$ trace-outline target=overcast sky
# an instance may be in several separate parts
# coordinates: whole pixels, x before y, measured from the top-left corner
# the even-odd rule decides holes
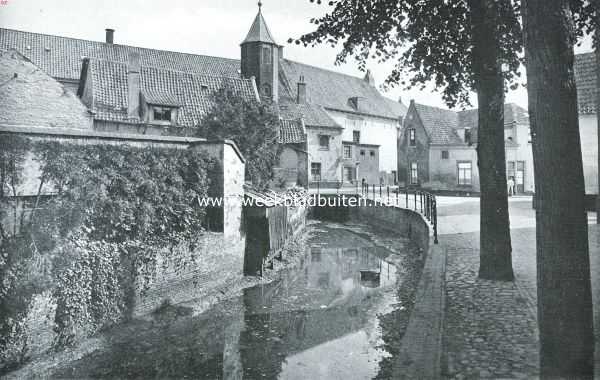
[[[240,55],[239,43],[243,40],[257,12],[257,0],[107,0],[103,1],[61,0],[57,1],[37,0],[7,0],[6,5],[0,5],[0,23],[2,27],[27,31],[86,39],[104,41],[104,28],[115,28],[115,43],[239,59]],[[284,55],[293,60],[358,76],[364,76],[352,61],[340,66],[334,66],[336,50],[325,46],[304,48],[300,46],[287,44],[287,39],[314,30],[308,19],[325,14],[328,6],[311,3],[307,0],[263,0],[263,14],[276,41],[284,46]],[[395,88],[384,95],[394,99],[401,97],[405,105],[412,99],[421,103],[437,106],[444,106],[441,96],[430,86],[424,90]],[[383,65],[374,63],[369,66],[379,86],[391,69],[393,63]],[[522,89],[508,93],[507,100],[527,108],[526,90]],[[583,52],[591,50],[588,42],[576,51]]]

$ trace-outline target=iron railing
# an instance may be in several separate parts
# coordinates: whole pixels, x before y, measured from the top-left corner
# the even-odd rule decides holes
[[[433,226],[434,243],[438,244],[437,217],[437,203],[436,196],[428,192],[417,189],[411,189],[407,187],[401,188],[390,188],[390,186],[362,184],[360,188],[360,195],[389,205],[411,209],[423,215]]]

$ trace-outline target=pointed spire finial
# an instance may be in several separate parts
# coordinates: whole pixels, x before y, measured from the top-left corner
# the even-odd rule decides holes
[[[259,0],[258,2],[259,12],[261,12],[262,2]]]

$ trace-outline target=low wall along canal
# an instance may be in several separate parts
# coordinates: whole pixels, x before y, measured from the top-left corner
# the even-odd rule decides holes
[[[343,209],[278,208],[246,210],[242,224],[246,239],[244,266],[248,270],[249,255],[254,255],[253,268],[268,271],[269,263],[281,261],[283,268],[265,282],[211,300],[210,292],[202,293],[200,300],[189,301],[194,294],[194,267],[179,277],[165,265],[153,287],[138,299],[138,308],[147,315],[103,332],[93,353],[77,360],[69,359],[58,361],[44,370],[30,366],[14,373],[16,378],[33,374],[54,377],[84,378],[97,377],[213,378],[219,379],[260,378],[393,378],[431,375],[422,371],[422,360],[434,360],[428,366],[435,367],[436,358],[426,357],[410,348],[415,345],[436,344],[435,334],[429,342],[413,331],[423,318],[415,321],[415,313],[423,314],[420,297],[427,297],[422,277],[427,275],[432,243],[428,222],[415,211],[370,204],[365,206]],[[230,276],[214,271],[213,282],[238,281],[242,277]],[[214,241],[222,241],[221,252],[226,253],[227,240],[220,234],[214,234]],[[148,315],[164,297],[172,303]],[[211,243],[207,238],[205,249],[213,250],[220,245],[208,247]],[[223,263],[214,262],[215,267],[222,267]],[[258,253],[250,250],[259,247]]]

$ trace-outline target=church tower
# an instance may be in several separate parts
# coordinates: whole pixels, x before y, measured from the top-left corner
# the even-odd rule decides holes
[[[256,80],[256,84],[261,97],[269,98],[277,102],[278,98],[278,86],[279,60],[282,49],[274,40],[268,28],[261,11],[262,3],[258,2],[259,10],[249,31],[245,39],[241,44],[241,72],[243,77],[248,78],[254,76]]]

